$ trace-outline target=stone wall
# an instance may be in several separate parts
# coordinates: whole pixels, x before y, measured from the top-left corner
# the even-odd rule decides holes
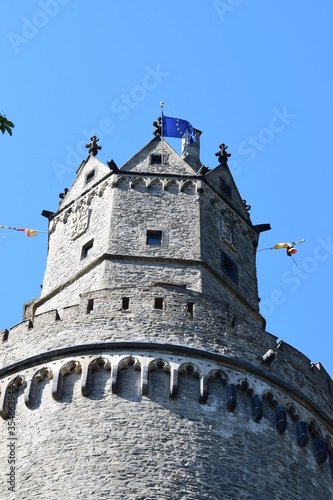
[[[333,499],[333,382],[320,363],[314,364],[292,347],[263,330],[264,322],[258,310],[255,250],[258,238],[234,183],[232,203],[213,184],[219,180],[220,171],[209,175],[210,183],[165,144],[165,163],[153,157],[162,154],[161,139],[155,138],[121,168],[112,171],[92,157],[81,164],[75,182],[50,220],[48,262],[41,296],[25,305],[24,322],[0,333],[0,448],[3,459],[0,468],[0,498],[63,498],[204,499]],[[161,235],[160,245],[148,245],[147,230]],[[12,497],[7,484],[9,472],[15,475],[16,491]],[[14,448],[15,470],[9,469],[8,457]]]
[[[51,357],[40,364],[18,371],[16,377],[12,374],[16,404],[15,419],[16,499],[45,498],[55,499],[69,491],[72,498],[100,498],[233,499],[238,498],[264,500],[311,498],[327,500],[332,492],[332,437],[302,405],[293,402],[292,395],[277,389],[269,382],[224,365],[217,358],[201,357],[189,350],[181,352],[169,346],[151,351],[133,345],[132,349],[106,349],[96,356],[93,351],[60,358]],[[0,418],[1,454],[6,458],[8,437],[8,421]],[[6,481],[7,464],[3,461],[0,474],[0,491],[9,498]],[[304,422],[305,434],[300,431]]]
[[[196,193],[196,183],[190,179],[185,186],[180,184],[178,179],[168,179],[165,184],[162,179],[157,178],[139,177],[129,177],[125,176],[118,176],[116,187],[113,191],[114,201],[113,199],[112,216],[113,222],[110,236],[109,253],[131,256],[164,257],[193,260],[200,259],[201,253],[200,242],[199,203],[199,197]],[[146,245],[147,230],[159,230],[163,232],[161,245],[152,246]]]
[[[20,362],[25,359],[57,349],[94,343],[121,342],[137,341],[186,346],[244,361],[262,369],[268,377],[276,377],[283,380],[305,397],[312,401],[314,405],[329,415],[333,414],[333,382],[320,364],[311,365],[310,360],[301,353],[284,342],[277,343],[277,338],[252,324],[234,319],[229,303],[203,298],[201,294],[181,287],[157,284],[156,286],[131,288],[107,289],[81,294],[80,305],[65,308],[60,315],[57,311],[52,311],[36,316],[33,323],[29,321],[24,322],[11,329],[0,349],[0,365],[6,373],[5,367]],[[269,350],[273,350],[272,363],[263,363],[263,357]],[[155,297],[163,297],[163,309],[155,309]],[[129,297],[129,309],[123,309],[122,297]],[[88,302],[93,298],[93,309],[89,311]],[[192,315],[188,310],[189,302],[193,304]]]
[[[201,181],[147,177],[132,177],[124,172],[124,175],[111,176],[95,185],[76,201],[62,207],[51,223],[48,260],[41,299],[36,299],[26,318],[55,308],[61,310],[78,302],[79,291],[97,290],[115,284],[119,286],[135,281],[138,285],[160,280],[178,283],[218,300],[230,299],[235,317],[245,318],[249,315],[256,324],[264,324],[258,313],[257,283],[255,269],[255,254],[252,242],[257,237],[255,232],[238,217],[235,241],[227,245],[224,226],[231,221],[225,215],[221,202],[210,204],[212,194],[207,187],[200,195]],[[224,272],[221,266],[221,249],[236,263],[238,271],[237,283]],[[161,246],[147,245],[147,230],[159,230],[162,234]],[[78,235],[76,227],[77,215],[81,209],[87,212],[87,227]],[[85,246],[92,241],[92,250],[84,259],[83,254]],[[101,265],[106,258],[111,264]]]
[[[200,200],[201,219],[200,217],[201,226],[202,258],[215,272],[219,276],[225,281],[228,286],[243,298],[253,308],[258,311],[258,295],[256,271],[256,247],[253,243],[258,242],[258,236],[247,221],[246,222],[240,217],[220,199],[214,194],[210,188],[205,186],[203,193]],[[228,256],[237,268],[237,272],[234,279],[225,272],[221,264],[221,250]],[[205,281],[203,285],[205,291]]]
[[[151,164],[151,156],[161,151],[160,141],[154,140],[119,170],[112,172],[93,157],[83,163],[73,185],[60,204],[59,209],[50,221],[48,257],[40,304],[37,298],[32,314],[39,313],[55,308],[60,309],[78,302],[77,290],[86,291],[115,285],[122,286],[127,282],[126,276],[103,275],[104,267],[95,265],[107,256],[124,259],[134,257],[138,260],[144,258],[156,263],[156,278],[161,270],[160,259],[175,261],[178,267],[195,267],[201,272],[205,271],[198,264],[202,263],[212,271],[205,274],[206,279],[199,278],[194,288],[191,280],[187,286],[219,300],[231,294],[235,306],[239,297],[239,316],[245,316],[249,308],[258,313],[258,301],[254,246],[258,238],[247,215],[239,215],[185,162],[166,144],[164,150],[167,155],[166,163],[162,165]],[[161,231],[162,237],[160,245],[147,245],[147,231]],[[174,267],[175,275],[170,274],[169,281],[177,278],[176,266],[169,266],[169,271]],[[92,265],[94,274],[83,277]],[[93,179],[87,183],[87,177],[91,172],[95,172]],[[130,265],[126,262],[126,271],[132,274]],[[90,244],[89,252],[85,257],[85,251]],[[257,314],[256,321],[262,322]],[[246,302],[250,307],[244,308]]]
[[[58,214],[50,224],[49,247],[46,272],[45,272],[41,297],[45,297],[56,288],[64,285],[70,278],[74,278],[95,259],[107,251],[111,220],[111,205],[112,199],[109,191],[105,196],[103,185],[91,189],[88,193],[69,205]],[[85,257],[83,253],[84,246],[89,242],[93,242],[91,252]],[[103,281],[103,274],[94,277],[95,286]],[[80,233],[80,223],[83,225]]]

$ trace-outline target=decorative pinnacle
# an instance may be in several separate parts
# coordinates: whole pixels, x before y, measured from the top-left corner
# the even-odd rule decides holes
[[[95,136],[93,136],[89,139],[91,139],[91,143],[85,145],[86,148],[89,148],[89,152],[88,150],[90,156],[95,156],[98,154],[98,150],[101,150],[102,148],[101,146],[97,145],[97,142],[100,140]]]
[[[228,158],[232,155],[225,150],[229,147],[223,143],[219,145],[220,151],[214,154],[218,157],[219,164],[220,163],[226,165],[227,165]]]

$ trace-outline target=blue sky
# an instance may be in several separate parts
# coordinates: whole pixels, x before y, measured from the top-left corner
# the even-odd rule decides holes
[[[331,311],[332,303],[333,249],[331,148],[332,142],[332,38],[333,4],[328,0],[317,3],[307,0],[268,2],[248,0],[158,2],[149,0],[113,2],[101,0],[92,4],[85,0],[43,0],[15,3],[3,0],[0,7],[0,25],[2,66],[0,111],[15,123],[14,136],[0,135],[1,181],[0,224],[47,230],[47,220],[40,215],[43,209],[55,211],[59,201],[58,194],[74,181],[76,168],[88,153],[83,147],[93,132],[99,137],[102,149],[98,157],[103,163],[113,158],[119,167],[152,138],[152,122],[160,113],[160,100],[165,102],[165,114],[185,119],[201,130],[201,161],[211,169],[218,165],[215,154],[221,141],[226,143],[231,154],[229,164],[241,194],[251,206],[251,219],[254,224],[270,222],[272,230],[261,235],[259,248],[269,247],[278,242],[305,239],[306,243],[297,247],[296,266],[283,250],[260,252],[257,261],[261,312],[267,320],[267,331],[297,348],[313,362],[320,361],[333,376]],[[22,320],[23,303],[40,295],[47,254],[47,235],[29,239],[23,234],[0,229],[1,286],[0,291],[0,329],[9,328]],[[170,140],[170,144],[180,153],[180,141]]]

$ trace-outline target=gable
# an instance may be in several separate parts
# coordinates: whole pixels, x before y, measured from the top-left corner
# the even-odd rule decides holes
[[[83,193],[87,190],[93,185],[104,177],[110,173],[110,169],[105,165],[93,156],[89,156],[87,160],[83,161],[77,171],[77,176],[74,181],[67,193],[61,201],[58,208],[59,209],[67,205],[78,198]]]
[[[196,171],[178,155],[178,154],[163,138],[163,143],[160,137],[155,137],[119,169],[128,172],[149,173],[183,175],[195,175]],[[164,161],[162,164],[162,148],[163,150],[163,155]]]
[[[240,214],[244,217],[250,221],[249,213],[246,209],[246,205],[244,204],[240,194],[232,176],[228,166],[219,164],[215,169],[210,171],[205,175],[205,179],[221,196],[224,200]]]

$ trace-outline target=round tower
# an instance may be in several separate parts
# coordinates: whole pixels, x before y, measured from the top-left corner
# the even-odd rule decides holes
[[[27,499],[37,498],[198,499],[307,499],[326,500],[333,497],[333,382],[320,363],[313,365],[300,352],[265,331],[265,322],[259,312],[256,270],[256,251],[260,232],[269,229],[269,224],[253,225],[228,168],[226,147],[222,143],[217,167],[211,171],[201,165],[199,153],[201,131],[196,131],[197,141],[183,147],[182,158],[158,135],[119,169],[112,160],[107,166],[96,159],[97,149],[92,147],[71,188],[64,193],[56,212],[43,212],[49,219],[48,257],[41,296],[24,305],[23,322],[2,334],[0,375],[1,497]]]

